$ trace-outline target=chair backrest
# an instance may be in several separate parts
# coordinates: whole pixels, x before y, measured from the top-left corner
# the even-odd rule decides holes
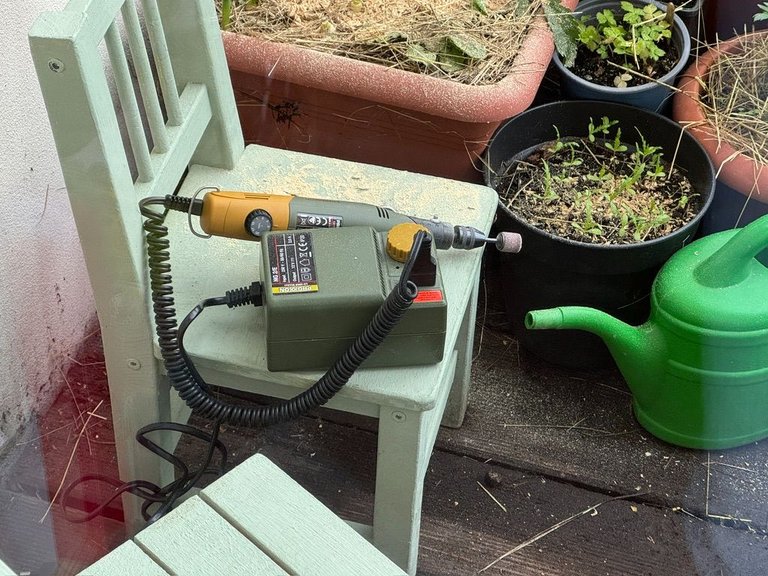
[[[40,14],[30,33],[30,44],[72,206],[90,270],[101,260],[99,246],[106,242],[114,247],[125,233],[125,246],[135,263],[141,261],[140,227],[137,203],[142,196],[172,193],[190,162],[232,168],[244,147],[220,36],[213,0],[140,0],[150,46],[148,50],[141,28],[137,0],[71,0],[63,11]],[[110,78],[114,79],[117,95],[115,104],[110,91]],[[126,150],[121,135],[121,124],[131,145]],[[130,69],[134,69],[139,91],[135,90]],[[102,40],[106,46],[108,59],[103,56]],[[121,28],[129,46],[125,51]],[[114,249],[104,246],[111,259]]]
[[[71,0],[63,11],[40,14],[29,33],[30,45],[90,277],[100,321],[111,390],[116,383],[130,391],[129,401],[145,406],[147,421],[157,420],[159,398],[151,384],[159,379],[154,357],[142,225],[137,201],[146,196],[170,194],[175,190],[189,163],[232,168],[242,154],[244,147],[213,0]],[[112,415],[117,433],[132,434],[140,423],[122,415],[119,401]],[[134,470],[133,452],[119,454],[121,469]],[[140,22],[141,13],[149,42],[147,46]]]

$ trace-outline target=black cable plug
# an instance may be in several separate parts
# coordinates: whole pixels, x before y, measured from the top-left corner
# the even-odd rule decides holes
[[[253,304],[256,308],[263,305],[263,301],[262,286],[260,282],[253,282],[248,286],[226,291],[225,297],[227,307],[232,308],[249,304]]]

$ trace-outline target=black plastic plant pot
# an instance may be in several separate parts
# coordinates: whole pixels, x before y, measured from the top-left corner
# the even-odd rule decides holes
[[[671,39],[680,56],[673,68],[656,81],[650,81],[639,85],[621,88],[597,84],[580,77],[565,66],[556,52],[553,57],[554,64],[560,73],[562,90],[568,98],[602,100],[618,102],[655,111],[662,111],[671,97],[675,80],[687,64],[691,49],[691,38],[687,27],[680,17],[675,15]],[[577,17],[592,16],[605,9],[609,9],[617,13],[621,13],[619,0],[581,0],[575,10]],[[639,0],[630,0],[635,6],[641,6],[650,2]],[[660,3],[654,2],[661,10],[666,7]],[[617,67],[617,74],[622,72]]]
[[[519,254],[502,254],[502,280],[506,311],[515,336],[524,348],[552,363],[574,368],[598,368],[611,366],[612,360],[603,341],[588,332],[569,330],[526,330],[523,317],[530,310],[568,305],[588,306],[602,310],[635,326],[648,319],[650,289],[657,272],[670,256],[692,240],[712,200],[715,183],[713,167],[704,149],[678,124],[654,112],[616,103],[593,101],[562,101],[531,109],[507,121],[497,130],[486,152],[486,183],[495,189],[504,164],[512,160],[525,158],[534,149],[557,138],[556,125],[561,137],[586,135],[590,118],[597,120],[605,115],[616,122],[627,139],[640,132],[651,145],[661,146],[668,162],[675,156],[675,163],[691,181],[698,213],[693,219],[673,233],[654,240],[622,245],[604,245],[579,242],[556,236],[531,226],[507,208],[504,199],[500,199],[496,225],[499,230],[521,233],[523,249]]]

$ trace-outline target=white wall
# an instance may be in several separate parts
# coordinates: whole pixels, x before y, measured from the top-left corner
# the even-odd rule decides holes
[[[0,0],[0,185],[0,454],[4,444],[35,411],[46,409],[63,383],[59,369],[66,369],[67,355],[75,353],[87,331],[94,328],[95,312],[92,295],[47,117],[29,52],[27,34],[36,16],[44,10],[58,10],[66,0],[28,0],[22,3]]]

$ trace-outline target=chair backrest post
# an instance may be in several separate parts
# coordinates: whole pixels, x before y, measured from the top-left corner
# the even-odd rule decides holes
[[[118,266],[120,270],[134,270],[126,280],[136,283],[135,271],[142,260],[141,242],[124,242],[126,236],[141,237],[141,221],[136,205],[134,185],[124,149],[108,83],[104,72],[99,46],[122,2],[118,0],[101,0],[103,12],[90,11],[87,23],[76,11],[43,14],[37,20],[30,35],[32,54],[52,128],[57,150],[82,244],[94,248],[94,252],[109,251],[111,256],[100,264],[114,263],[113,258],[130,259],[130,266]],[[89,268],[99,265],[101,254],[89,259],[86,253]],[[132,247],[120,254],[113,254],[114,246],[121,248],[126,244]]]
[[[141,218],[137,206],[137,193],[127,159],[99,47],[122,5],[122,0],[73,0],[70,6],[98,5],[98,10],[90,9],[87,13],[78,9],[41,14],[30,32],[31,51],[51,125],[58,154],[90,277],[100,321],[111,390],[121,389],[144,407],[147,420],[157,419],[168,400],[147,389],[146,382],[160,379],[151,342],[152,325],[146,299],[147,287]],[[130,479],[130,472],[140,468],[139,459],[148,470],[152,460],[119,442],[118,459],[123,479]],[[117,435],[132,435],[136,427],[111,391],[114,403],[113,424]],[[126,511],[135,505],[125,500]]]
[[[230,78],[213,0],[158,0],[157,4],[163,23],[170,23],[165,26],[165,36],[168,52],[173,63],[173,69],[179,90],[187,84],[196,83],[205,84],[211,105],[212,119],[192,159],[193,163],[232,169],[244,150],[243,139]],[[146,4],[156,0],[143,0]]]

